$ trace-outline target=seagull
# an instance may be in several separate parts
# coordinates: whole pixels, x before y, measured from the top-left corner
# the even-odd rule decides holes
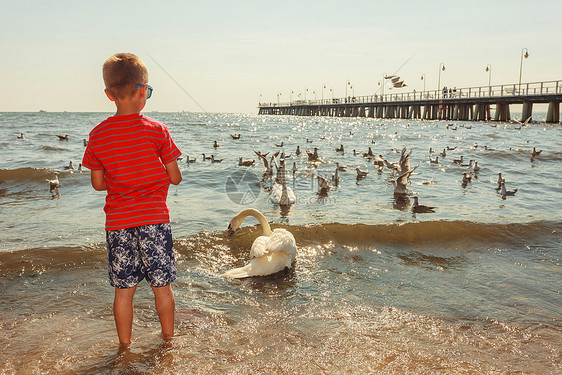
[[[59,140],[63,141],[67,141],[69,140],[69,136],[67,135],[61,136],[63,135],[57,135],[58,138],[59,136]]]
[[[357,174],[357,179],[360,179],[364,178],[368,175],[368,171],[364,171],[360,170],[357,166],[356,170]]]
[[[478,172],[480,169],[480,167],[478,165],[478,161],[475,161],[473,166],[472,169],[474,172]]]
[[[539,155],[542,151],[543,150],[536,150],[535,146],[534,148],[533,146],[532,156],[533,158]]]
[[[439,160],[438,162],[439,156],[436,156],[435,159],[431,159],[433,158],[429,157],[430,164],[439,164]]]
[[[409,158],[412,152],[412,150],[410,150],[406,155],[405,153],[406,149],[405,146],[402,150],[401,157],[399,161],[400,168],[400,172],[402,173],[410,169],[410,167]]]
[[[296,167],[296,162],[293,162],[293,166],[291,170],[293,175],[293,179],[295,175],[295,174],[298,170],[297,165]]]
[[[443,150],[439,155],[442,157],[446,157],[446,149],[443,149]]]
[[[73,163],[74,162],[70,161],[68,166],[64,166],[64,169],[67,170],[72,170],[70,171],[74,170]]]
[[[212,160],[213,156],[213,155],[207,157],[206,155],[205,157],[205,153],[202,153],[203,158],[204,162],[206,160]]]
[[[258,157],[259,157],[263,164],[267,172],[268,170],[269,172],[270,168],[269,164],[266,158],[266,156],[270,153],[262,154],[261,152],[254,150],[253,150]]]
[[[306,153],[307,151],[309,161],[322,161],[319,157],[318,153],[318,149],[316,146],[314,149],[314,152],[309,151],[311,150],[306,150]]]
[[[295,153],[298,157],[301,153],[300,146],[300,145],[297,145],[297,147]]]
[[[340,147],[335,149],[337,153],[338,152],[344,152],[344,147],[342,143],[340,146]]]
[[[186,155],[186,163],[195,163],[197,159],[196,158],[190,159],[189,155]]]
[[[83,169],[82,171],[82,163],[79,163],[79,165],[77,171],[81,173],[82,173]]]
[[[502,179],[501,186],[501,192],[502,198],[505,198],[507,196],[514,196],[518,190],[519,189],[510,190],[506,190],[505,183]]]
[[[216,148],[220,147],[220,143],[216,140],[215,139],[213,146],[215,148]]]
[[[497,181],[498,185],[496,189],[496,190],[500,190],[501,189],[501,185],[504,180],[502,176],[502,172],[498,173],[498,177]]]
[[[458,159],[452,158],[453,163],[459,164],[460,166],[463,162],[463,156],[461,155],[460,159]]]
[[[457,146],[455,147],[451,147],[447,146],[447,150],[450,151],[454,150],[458,147]]]
[[[278,147],[283,147],[284,143],[283,141],[279,144],[276,143],[275,146]]]
[[[317,175],[313,175],[318,179],[319,187],[319,189],[318,194],[321,196],[326,196],[328,192],[332,187],[329,182],[325,177]]]
[[[408,193],[406,186],[408,179],[412,173],[417,167],[414,167],[414,168],[407,171],[401,174],[400,175],[396,180],[392,180],[392,181],[394,188],[394,194],[397,195],[407,195]]]
[[[370,146],[369,147],[367,152],[363,152],[362,155],[362,156],[366,158],[370,158],[374,157],[374,155]]]
[[[465,172],[463,172],[463,175],[462,184],[465,185],[469,182],[471,182],[472,177],[472,173],[468,174]]]
[[[374,156],[374,165],[379,167],[379,170],[382,170],[382,167],[384,167],[384,160],[381,154]]]
[[[19,134],[21,135],[17,135],[17,139],[22,139],[23,141],[24,137],[24,133]]]
[[[214,163],[221,163],[224,159],[225,158],[219,159],[215,159],[215,156],[213,155],[211,155],[211,162]]]
[[[339,162],[336,162],[336,168],[340,171],[341,171],[345,172],[347,167],[346,165],[340,165]]]
[[[58,189],[60,187],[60,183],[58,177],[58,172],[54,172],[54,177],[52,180],[46,179],[47,182],[49,182],[50,189],[49,190],[50,193],[59,194]]]
[[[312,143],[313,141],[308,139],[307,137],[306,142],[308,143]]]
[[[291,154],[285,155],[284,150],[281,153],[280,158],[282,159],[286,159],[291,157]]]
[[[338,187],[340,179],[339,174],[339,168],[336,167],[336,168],[333,174],[332,175],[332,181],[336,187],[337,185]]]
[[[388,162],[385,158],[383,161],[387,168],[394,170],[398,172],[399,168],[397,164]]]
[[[231,138],[236,140],[240,139],[241,135],[242,134],[230,134],[230,136],[233,137]]]
[[[254,159],[243,159],[241,156],[239,159],[239,166],[254,166],[252,165],[256,162],[255,161]]]
[[[419,205],[417,196],[414,196],[413,199],[414,199],[414,203],[412,207],[412,212],[417,213],[432,213],[436,212],[434,210],[436,207],[431,206]]]

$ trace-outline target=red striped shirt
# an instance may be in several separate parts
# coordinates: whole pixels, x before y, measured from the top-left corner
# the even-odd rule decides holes
[[[144,225],[169,222],[169,208],[166,201],[170,181],[164,165],[177,159],[181,154],[171,137],[167,128],[164,124],[140,114],[110,117],[95,127],[89,134],[89,140],[82,162],[83,166],[92,170],[104,170],[107,189],[106,203],[104,209],[106,216],[106,230],[115,230]]]

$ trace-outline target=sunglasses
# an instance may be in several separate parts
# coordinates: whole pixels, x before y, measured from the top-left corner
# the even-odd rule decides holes
[[[151,97],[153,90],[153,88],[148,84],[138,84],[134,87],[139,88],[146,85],[147,89],[146,95],[146,99],[149,99]]]

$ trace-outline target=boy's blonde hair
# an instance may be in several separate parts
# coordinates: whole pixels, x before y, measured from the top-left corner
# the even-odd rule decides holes
[[[103,65],[103,78],[107,91],[113,96],[120,99],[126,98],[133,95],[136,89],[135,85],[148,83],[148,71],[145,65],[141,59],[135,55],[130,53],[118,53],[108,58]]]

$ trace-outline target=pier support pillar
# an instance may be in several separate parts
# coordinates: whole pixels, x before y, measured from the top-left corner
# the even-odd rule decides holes
[[[510,119],[510,115],[509,104],[505,103],[497,103],[496,106],[495,120],[498,121],[509,121]]]
[[[523,105],[521,122],[525,122],[530,116],[532,119],[532,109],[533,103],[531,102],[524,102]]]
[[[558,102],[550,102],[548,108],[546,120],[547,123],[555,123],[560,122],[560,103]]]

